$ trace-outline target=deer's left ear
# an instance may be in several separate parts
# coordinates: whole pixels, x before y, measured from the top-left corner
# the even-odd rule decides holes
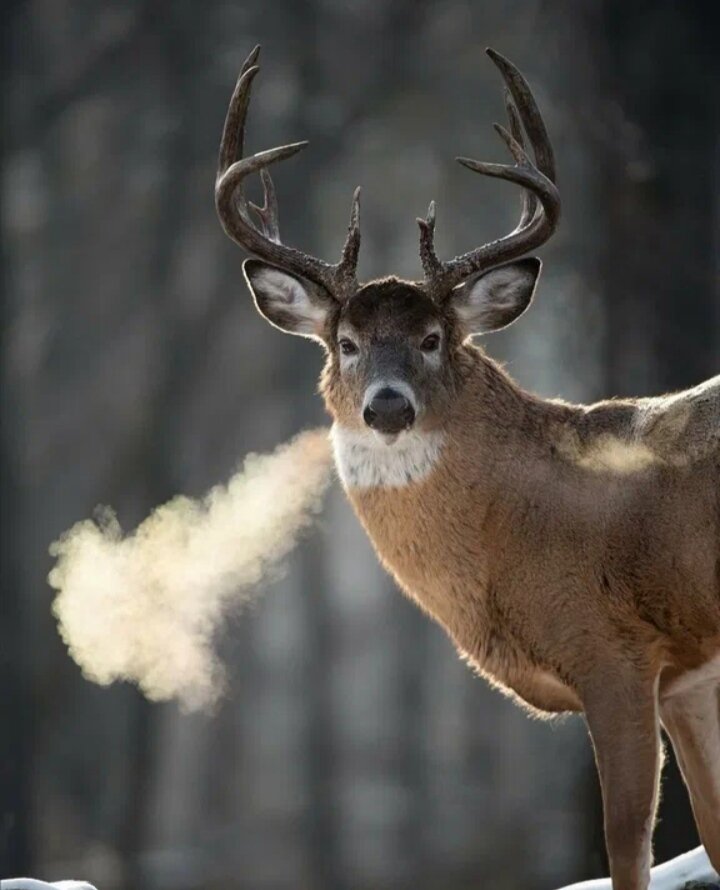
[[[540,259],[529,257],[507,264],[473,276],[454,290],[451,296],[452,305],[469,334],[490,332],[504,328],[517,319],[527,308],[532,300],[542,265]]]

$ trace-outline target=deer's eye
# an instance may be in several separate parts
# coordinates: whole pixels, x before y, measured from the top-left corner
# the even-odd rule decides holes
[[[348,356],[357,354],[358,348],[356,344],[351,340],[347,338],[341,338],[339,341],[339,347],[342,354]]]
[[[432,352],[438,350],[440,343],[440,335],[433,333],[425,337],[421,344],[421,349],[426,352]]]

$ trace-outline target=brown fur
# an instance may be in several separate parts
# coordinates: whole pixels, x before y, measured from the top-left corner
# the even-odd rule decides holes
[[[510,666],[551,671],[578,693],[597,663],[619,656],[644,665],[655,674],[666,664],[692,669],[708,659],[720,641],[720,592],[717,574],[717,541],[720,536],[716,452],[681,468],[658,459],[629,473],[583,465],[581,455],[592,448],[593,435],[587,433],[587,415],[593,411],[613,413],[612,402],[590,410],[542,402],[521,392],[502,371],[473,346],[463,346],[471,365],[446,428],[450,442],[437,469],[425,480],[400,488],[350,489],[348,493],[381,558],[403,588],[447,628],[460,649],[481,668],[492,658],[495,678],[503,680],[505,660]],[[627,434],[615,440],[633,447]],[[485,401],[493,393],[492,412]],[[530,702],[545,710],[543,701]],[[575,452],[563,440],[572,440]]]
[[[584,710],[593,740],[603,794],[606,835],[614,890],[647,890],[661,756],[660,719],[670,735],[690,791],[697,826],[714,867],[720,869],[720,590],[718,476],[720,424],[720,379],[675,396],[576,406],[538,399],[522,391],[466,337],[511,324],[530,305],[541,266],[538,259],[525,256],[550,238],[561,215],[552,149],[529,85],[514,65],[492,49],[487,51],[506,81],[510,132],[498,128],[516,163],[508,166],[458,159],[471,170],[510,181],[526,189],[521,218],[512,233],[444,263],[434,249],[435,204],[420,223],[420,255],[426,278],[422,285],[390,278],[357,287],[356,267],[360,242],[358,191],[340,263],[331,266],[279,242],[274,188],[265,167],[300,150],[302,142],[240,159],[251,82],[257,72],[258,47],[247,58],[231,100],[221,144],[215,203],[226,233],[258,258],[245,261],[244,273],[261,313],[281,330],[321,340],[329,353],[320,388],[335,423],[333,434],[339,468],[351,500],[382,561],[408,595],[443,625],[467,660],[493,682],[539,711]],[[262,168],[265,202],[254,227],[241,188],[244,177]],[[535,161],[522,149],[524,129]]]
[[[610,401],[587,407],[542,400],[523,391],[484,352],[464,340],[450,309],[425,308],[420,298],[414,308],[404,287],[393,280],[337,313],[327,334],[330,350],[321,386],[329,412],[343,425],[357,424],[358,395],[366,381],[345,379],[340,372],[332,337],[346,321],[366,340],[413,338],[439,317],[445,329],[445,360],[423,424],[446,431],[447,444],[435,469],[425,479],[400,487],[348,488],[348,495],[382,562],[406,594],[445,628],[464,657],[494,683],[540,712],[585,710],[594,739],[605,799],[606,827],[616,890],[645,888],[659,764],[658,705],[677,677],[699,668],[720,652],[720,486],[720,383],[666,398]],[[720,811],[709,817],[698,824],[716,869],[720,843]],[[702,791],[691,786],[697,813]]]

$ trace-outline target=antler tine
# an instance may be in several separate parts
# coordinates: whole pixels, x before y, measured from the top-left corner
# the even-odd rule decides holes
[[[510,126],[510,132],[517,143],[524,149],[524,141],[522,127],[518,113],[512,101],[512,95],[506,86],[504,94],[506,109]],[[537,208],[537,200],[532,192],[523,189],[521,199],[521,213],[519,221],[516,228],[521,228],[529,222],[534,215]]]
[[[505,57],[491,48],[487,48],[486,53],[498,68],[511,94],[534,152],[537,169],[554,182],[556,178],[554,154],[545,124],[529,85],[517,67]]]
[[[555,185],[527,160],[515,165],[507,165],[477,161],[468,158],[458,157],[457,161],[469,169],[485,175],[506,180],[531,189],[538,196],[545,211],[545,218],[549,214],[554,226],[555,221],[559,215],[559,194]],[[482,247],[482,249],[499,247],[506,243],[507,239],[503,238]],[[527,226],[513,235],[531,231],[531,226]],[[531,223],[546,222],[544,218],[536,219]],[[533,248],[528,246],[523,252]],[[543,229],[548,227],[543,225]]]
[[[235,160],[242,156],[244,145],[244,131],[252,81],[259,70],[259,66],[255,64],[260,54],[260,46],[256,45],[242,65],[234,91],[230,101],[221,141],[218,165],[218,176],[224,173]]]
[[[503,140],[514,159],[518,165],[533,166],[525,150],[522,140],[518,140],[513,134],[500,124],[494,122],[493,127]]]
[[[341,259],[337,267],[337,273],[339,278],[343,279],[347,287],[353,287],[357,285],[356,271],[358,261],[361,237],[360,228],[360,201],[361,189],[358,185],[353,194],[350,219],[345,243],[342,250]]]
[[[511,260],[537,248],[551,237],[557,225],[560,214],[560,195],[554,183],[555,170],[553,153],[545,126],[529,86],[516,67],[495,51],[488,49],[488,53],[500,70],[507,85],[505,100],[509,121],[510,131],[498,124],[494,125],[516,162],[511,165],[487,163],[459,157],[457,161],[475,172],[512,182],[522,187],[524,196],[520,220],[515,229],[507,235],[446,262],[439,262],[434,250],[434,214],[425,220],[418,220],[421,229],[420,254],[426,277],[426,286],[431,295],[438,300],[446,298],[454,286],[471,274]],[[524,149],[523,127],[528,137],[535,157],[534,163]]]
[[[418,217],[417,222],[420,229],[420,252],[421,262],[427,278],[432,280],[438,278],[442,273],[442,264],[436,255],[434,243],[434,236],[436,220],[436,207],[435,202],[431,201],[425,218]]]
[[[273,181],[267,169],[262,168],[260,172],[264,197],[262,208],[249,201],[250,206],[260,221],[264,234],[274,242],[280,243],[277,197]]]
[[[243,157],[245,125],[252,83],[259,69],[256,63],[260,47],[256,47],[244,62],[229,105],[221,142],[215,191],[216,208],[222,225],[228,236],[250,253],[287,271],[297,273],[322,286],[338,301],[344,301],[357,285],[356,270],[360,241],[359,216],[359,190],[355,193],[348,237],[339,263],[332,265],[280,242],[277,199],[272,179],[266,168],[273,163],[289,158],[307,145],[306,141],[289,144]],[[247,201],[243,191],[244,180],[257,171],[261,175],[264,193],[264,203],[261,208]],[[254,225],[250,216],[251,208],[259,219],[259,228]]]
[[[516,141],[524,148],[524,139],[522,131],[522,127],[517,110],[514,105],[510,91],[506,88],[504,92],[504,97],[506,109],[510,126],[510,131]]]

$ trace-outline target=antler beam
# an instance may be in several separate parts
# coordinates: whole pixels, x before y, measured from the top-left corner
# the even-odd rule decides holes
[[[555,167],[553,151],[544,122],[527,81],[514,65],[494,50],[488,48],[487,53],[499,69],[506,83],[505,100],[509,119],[510,131],[499,125],[494,125],[516,162],[510,165],[481,162],[461,157],[457,161],[475,172],[515,183],[523,187],[523,203],[518,226],[507,235],[446,262],[439,261],[434,246],[435,210],[432,202],[426,219],[418,219],[420,230],[420,253],[428,292],[437,299],[445,299],[454,287],[471,274],[509,261],[537,248],[550,238],[558,225],[561,205],[559,192],[555,184]],[[523,127],[531,144],[535,160],[531,160],[524,147]]]
[[[324,287],[331,296],[342,303],[357,287],[356,272],[360,242],[359,211],[359,188],[354,192],[348,235],[338,264],[330,264],[280,242],[278,208],[274,185],[267,167],[292,156],[308,145],[306,141],[289,144],[243,157],[245,128],[252,83],[259,70],[257,63],[260,49],[258,45],[250,54],[243,64],[227,113],[220,149],[215,191],[216,208],[222,225],[229,237],[251,254],[289,272],[296,273]],[[264,202],[261,208],[246,199],[243,188],[245,179],[257,171],[261,175],[264,193]],[[251,219],[251,210],[257,215],[258,226]]]

